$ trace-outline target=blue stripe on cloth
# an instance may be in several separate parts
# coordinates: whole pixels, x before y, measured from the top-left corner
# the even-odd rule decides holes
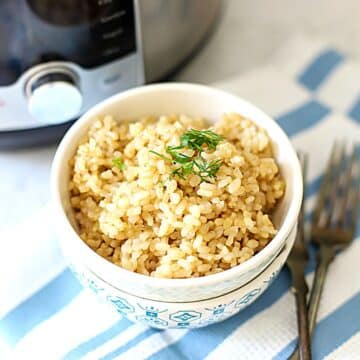
[[[350,118],[354,119],[354,120],[360,124],[360,96],[358,99],[350,110],[348,114]]]
[[[125,318],[123,318],[115,324],[109,328],[84,342],[66,354],[64,357],[65,360],[76,360],[81,358],[107,341],[120,333],[129,327],[134,324]]]
[[[150,336],[162,330],[157,330],[149,328],[134,338],[129,341],[125,344],[118,348],[113,351],[100,359],[103,360],[111,360],[117,357],[134,346],[138,343]]]
[[[277,117],[276,121],[282,128],[288,136],[292,136],[313,126],[320,122],[324,117],[330,113],[330,109],[324,105],[314,100],[311,100],[287,113],[278,117]]]
[[[344,304],[319,323],[314,334],[314,359],[322,359],[338,347],[345,342],[357,332],[360,330],[360,291]],[[337,326],[340,324],[346,324],[346,326]]]
[[[344,60],[344,56],[338,52],[332,49],[327,49],[314,59],[311,63],[302,73],[298,78],[298,81],[304,86],[310,90],[316,90],[339,64]]]
[[[33,329],[37,325],[47,319],[66,305],[80,292],[82,288],[80,284],[75,278],[68,268],[58,276],[29,298],[22,303],[0,320],[0,336],[9,344],[13,346],[25,335]]]
[[[318,323],[315,330],[313,342],[313,356],[314,360],[318,359],[322,359],[333,351],[342,344],[344,343],[360,330],[360,322],[355,319],[359,314],[360,304],[360,291],[344,304]],[[274,358],[274,360],[283,360],[288,358],[295,348],[297,342],[297,338],[289,344],[279,353]],[[346,326],[337,326],[340,324],[346,324]]]

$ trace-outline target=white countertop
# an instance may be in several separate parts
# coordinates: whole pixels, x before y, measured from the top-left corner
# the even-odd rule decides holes
[[[224,10],[223,15],[215,31],[208,42],[196,56],[175,78],[176,80],[209,83],[217,81],[257,66],[267,60],[275,50],[281,46],[287,39],[298,33],[321,37],[327,39],[340,49],[350,54],[360,58],[360,23],[357,18],[360,11],[360,2],[356,0],[344,0],[340,2],[336,0],[306,0],[300,1],[278,0],[267,1],[261,0],[228,0]],[[6,152],[0,151],[0,230],[14,225],[20,222],[49,201],[49,175],[52,158],[55,150],[55,146]]]

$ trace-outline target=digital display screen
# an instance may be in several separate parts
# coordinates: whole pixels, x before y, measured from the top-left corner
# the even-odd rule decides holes
[[[93,68],[115,60],[136,51],[136,42],[134,4],[132,0],[0,0],[0,86],[10,85],[16,81],[22,73],[32,66],[49,61],[66,61],[73,62],[85,68]]]

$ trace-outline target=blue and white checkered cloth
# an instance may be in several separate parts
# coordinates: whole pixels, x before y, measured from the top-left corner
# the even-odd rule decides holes
[[[290,290],[289,276],[285,268],[268,291],[253,304],[237,315],[221,323],[197,330],[188,331],[184,329],[159,331],[120,318],[81,287],[69,270],[57,247],[51,225],[47,226],[48,210],[44,209],[25,223],[0,235],[0,359],[14,358],[25,359],[151,359],[155,360],[240,359],[286,359],[294,348],[296,341],[296,322],[294,300]],[[309,183],[306,206],[309,215],[332,143],[337,137],[360,142],[360,64],[345,58],[342,54],[323,43],[299,37],[286,46],[268,65],[215,85],[248,99],[273,116],[292,139],[294,146],[310,154]],[[314,359],[360,359],[360,232],[358,227],[357,240],[336,258],[330,269],[323,295],[313,345]],[[311,282],[314,269],[314,249],[311,249],[311,259],[307,271],[307,280]]]

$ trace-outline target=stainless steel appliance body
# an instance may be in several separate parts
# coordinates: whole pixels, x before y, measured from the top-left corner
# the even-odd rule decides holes
[[[220,0],[61,0],[55,2],[51,0],[1,0],[0,5],[0,147],[6,147],[47,142],[59,137],[74,120],[96,103],[118,92],[148,82],[159,80],[172,71],[184,61],[202,41],[216,20],[220,6]]]

